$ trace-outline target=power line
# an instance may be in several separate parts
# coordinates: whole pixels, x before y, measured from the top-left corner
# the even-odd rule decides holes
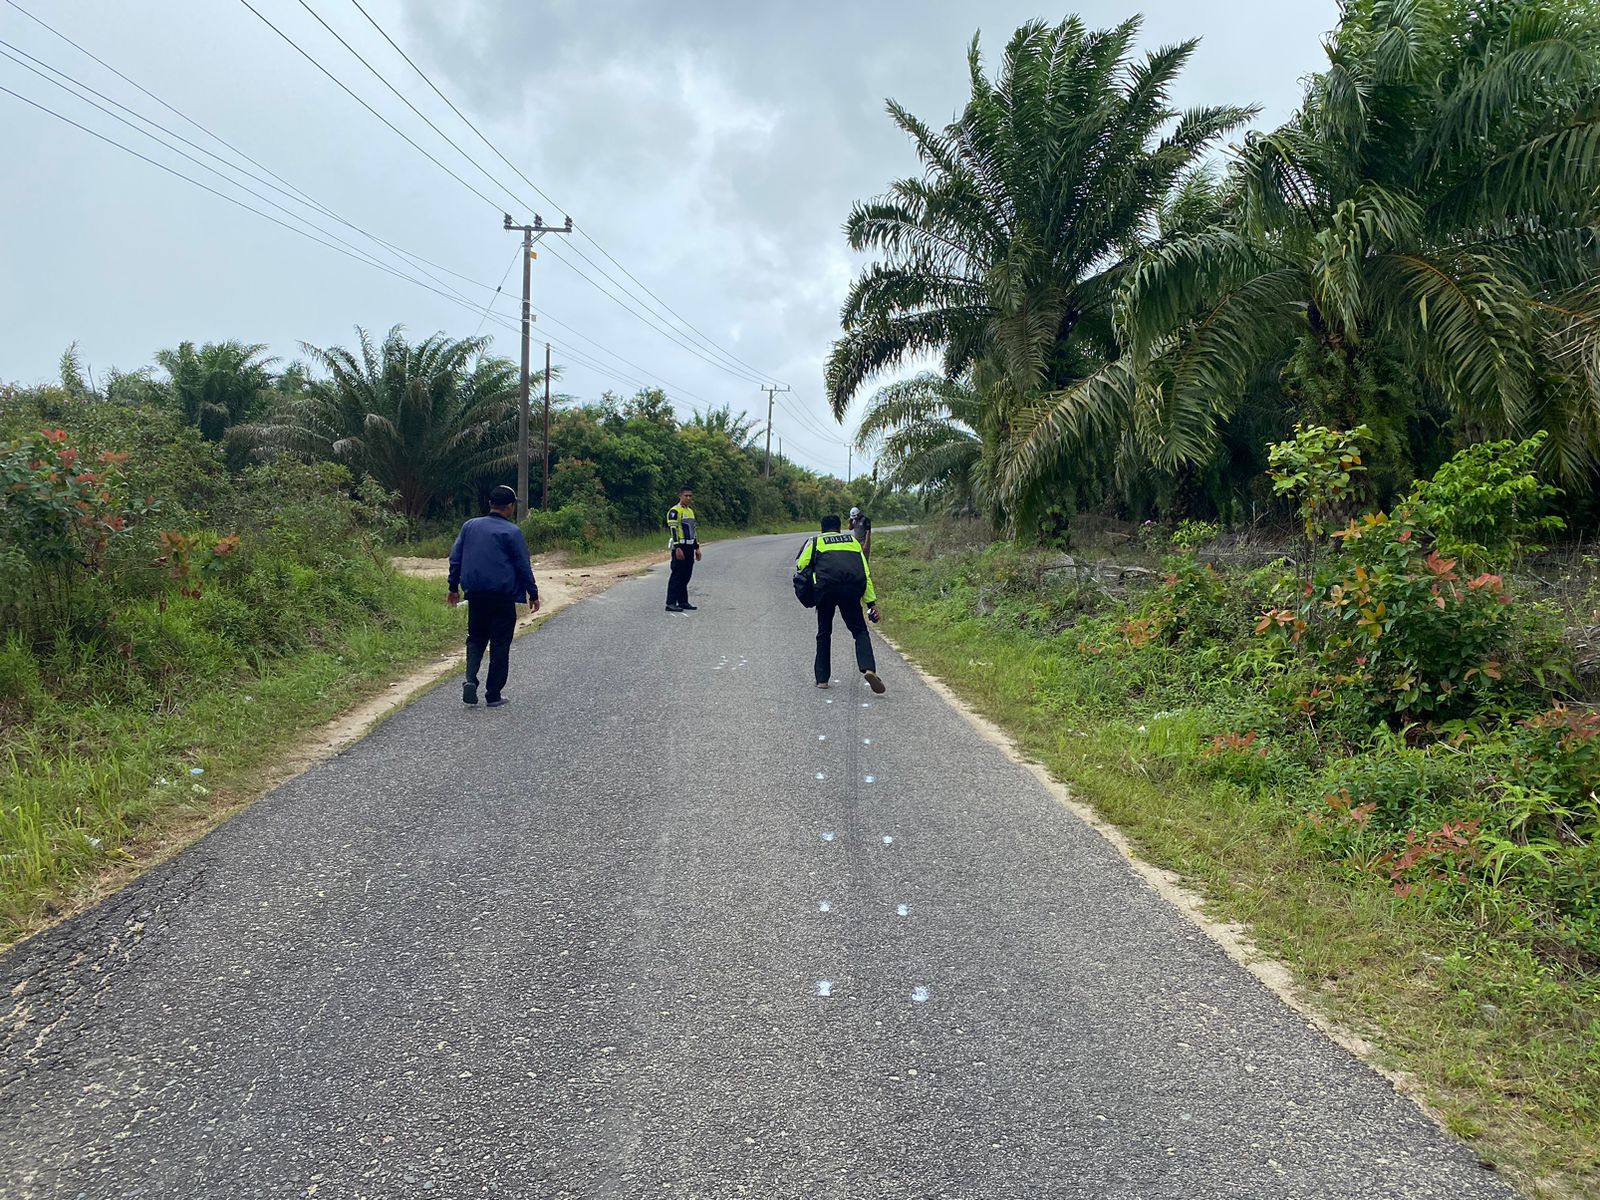
[[[304,0],[296,0],[306,11],[392,93],[462,157],[495,186],[519,203],[524,203],[493,174],[444,132],[406,97],[375,67],[335,30]],[[708,364],[746,382],[756,382],[747,371],[731,368],[724,363],[711,358],[650,315],[635,308],[620,296],[613,294],[594,279],[570,262],[558,251],[551,254],[597,290],[658,333]],[[418,145],[357,95],[325,66],[284,32],[266,18],[247,0],[240,0],[245,6],[304,57],[392,130],[400,134],[407,142],[485,202],[492,203],[483,193]],[[539,194],[549,200],[548,194],[534,184],[476,128],[403,51],[399,51],[411,66],[446,103],[486,144]],[[819,429],[815,423],[797,415],[797,420],[826,442],[841,446],[846,443]],[[579,251],[579,255],[593,265],[625,294],[625,288]],[[393,46],[393,41],[363,9],[363,14]]]
[[[360,0],[352,0],[353,5],[367,21],[423,81],[478,138],[487,147],[531,189],[557,209],[568,211],[531,179],[487,137],[433,81],[428,75],[370,14]],[[662,308],[698,337],[708,348],[759,376],[781,383],[784,382],[724,350],[639,280],[585,229],[579,229],[597,250]]]
[[[0,94],[6,94],[52,117],[204,191],[289,231],[343,255],[414,285],[473,311],[477,307],[458,295],[452,295],[404,273],[353,248],[327,241],[240,200],[72,119],[53,109],[0,84]],[[600,376],[621,384],[647,389],[653,385],[596,362],[551,337],[552,345],[561,347],[567,357],[593,370]],[[516,327],[495,314],[495,323],[510,332],[516,332]],[[693,405],[684,404],[692,412],[697,412]]]
[[[504,285],[512,269],[516,265],[520,251],[514,251],[501,280],[495,290],[495,294],[488,302],[485,307],[484,314],[474,332],[474,338],[478,335],[493,309],[494,302],[502,294]]]
[[[519,197],[440,128],[325,20],[304,0],[296,1],[369,72],[457,153],[516,204],[527,204],[525,198]],[[566,260],[564,254],[553,249],[552,256],[566,265],[587,282],[656,332],[713,366],[748,382],[752,381],[744,371],[732,368],[708,356],[647,313],[633,307],[617,296],[613,295],[592,278]],[[328,77],[396,132],[401,131],[337,79],[325,66],[280,29],[260,14],[248,0],[240,1]],[[486,202],[493,204],[484,194],[425,151],[421,152]],[[577,250],[578,254],[603,274],[603,270]],[[408,143],[421,150],[417,143],[402,133]],[[618,284],[618,289],[625,294],[625,288]]]
[[[483,290],[497,292],[501,289],[490,289],[489,285],[386,240],[343,217],[305,191],[250,157],[226,139],[195,120],[90,52],[82,46],[18,5],[12,0],[6,0],[9,4],[40,26],[117,76],[151,99],[242,159],[257,167],[260,171],[283,185],[279,187],[258,175],[238,166],[225,158],[95,89],[56,67],[1,39],[0,46],[8,47],[30,62],[11,59],[58,88],[112,117],[137,132],[194,163],[231,186],[238,187],[288,216],[318,230],[355,253],[363,256],[360,261],[369,262],[370,256],[344,239],[292,212],[269,198],[229,177],[153,135],[84,96],[66,87],[57,80],[44,75],[28,63],[34,63],[64,80],[122,110],[137,119],[216,161],[228,169],[269,188],[296,203],[304,204],[327,216],[396,255],[414,261],[405,265],[419,271],[441,287],[449,290],[453,297],[464,302],[465,296],[419,264],[444,272]],[[620,355],[563,321],[544,312],[545,319],[567,330],[573,335],[594,346],[602,353],[654,378],[667,387],[705,403],[704,398],[684,389],[635,362]],[[606,375],[614,369],[598,364],[590,364]],[[631,379],[638,386],[647,387],[652,386],[635,379]],[[572,353],[563,343],[553,341],[553,343]],[[400,275],[398,277],[414,282],[410,276]],[[489,305],[491,310],[495,299],[491,297]],[[472,311],[477,311],[477,305],[471,305]],[[477,327],[481,330],[483,318]],[[441,295],[436,289],[428,289]],[[368,265],[379,265],[374,261]]]

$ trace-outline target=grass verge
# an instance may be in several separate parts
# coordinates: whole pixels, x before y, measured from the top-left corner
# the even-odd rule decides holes
[[[1600,1195],[1600,982],[1560,971],[1514,941],[1500,940],[1456,914],[1398,899],[1390,888],[1355,874],[1315,852],[1300,836],[1304,813],[1272,789],[1208,775],[1197,751],[1208,726],[1203,690],[1184,698],[1170,683],[1107,687],[1103,659],[1084,668],[1072,633],[1050,639],[1018,626],[1014,613],[990,610],[957,582],[959,556],[926,562],[908,553],[909,537],[881,537],[873,564],[888,631],[910,657],[1008,732],[1019,745],[1129,836],[1147,860],[1180,873],[1206,899],[1217,919],[1246,923],[1262,951],[1288,964],[1316,1005],[1371,1044],[1381,1064],[1410,1077],[1450,1130],[1469,1141],[1485,1160],[1512,1173],[1530,1195],[1551,1199]]]
[[[261,659],[228,675],[193,680],[175,697],[151,706],[123,702],[53,703],[26,722],[0,732],[0,944],[11,944],[94,893],[106,880],[130,873],[183,833],[204,829],[214,817],[250,797],[287,748],[421,658],[459,639],[463,618],[440,603],[437,586],[431,582],[387,576],[376,615],[330,624],[313,646],[282,657]]]

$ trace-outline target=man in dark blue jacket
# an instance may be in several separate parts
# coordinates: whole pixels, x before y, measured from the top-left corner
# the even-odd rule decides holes
[[[448,602],[453,608],[461,602],[461,588],[465,588],[468,606],[467,659],[462,698],[467,705],[477,704],[478,671],[486,645],[490,654],[484,699],[491,709],[506,704],[501,692],[508,675],[510,645],[516,626],[516,607],[526,595],[531,615],[539,611],[540,604],[526,539],[514,519],[517,506],[516,492],[502,484],[490,493],[490,515],[467,520],[455,542],[449,559]]]

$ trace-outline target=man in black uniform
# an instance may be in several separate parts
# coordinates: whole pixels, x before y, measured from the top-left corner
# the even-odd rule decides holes
[[[680,489],[679,502],[667,511],[666,524],[669,531],[669,576],[665,612],[695,611],[697,607],[689,602],[688,585],[695,563],[701,560],[702,555],[697,538],[697,523],[692,506],[693,490],[687,487]]]
[[[814,675],[818,688],[829,688],[831,673],[831,632],[836,609],[854,639],[857,665],[864,679],[875,693],[884,693],[886,687],[876,673],[873,649],[861,605],[865,599],[868,615],[875,624],[878,619],[875,592],[866,558],[854,534],[841,532],[841,520],[836,514],[823,517],[820,534],[806,543],[795,563],[796,573],[809,574],[814,582],[818,627]]]

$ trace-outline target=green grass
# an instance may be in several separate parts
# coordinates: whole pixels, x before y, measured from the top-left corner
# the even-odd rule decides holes
[[[203,828],[209,815],[251,795],[259,779],[297,739],[377,689],[376,685],[460,637],[461,617],[441,604],[432,582],[388,577],[375,618],[330,623],[310,649],[259,661],[228,675],[188,681],[160,703],[46,701],[40,711],[0,732],[0,945],[12,942],[70,903],[73,894],[138,860],[175,830]]]
[[[1315,1003],[1371,1042],[1384,1065],[1410,1073],[1450,1128],[1539,1197],[1600,1195],[1600,980],[1560,970],[1515,941],[1497,938],[1459,913],[1397,899],[1391,889],[1326,859],[1300,836],[1303,817],[1284,788],[1294,763],[1265,762],[1258,780],[1222,779],[1201,755],[1204,739],[1222,730],[1255,727],[1238,711],[1218,711],[1218,704],[1252,705],[1204,682],[1230,669],[1221,656],[1202,649],[1138,660],[1080,650],[1073,614],[1027,594],[1009,608],[982,597],[962,580],[975,555],[928,561],[913,554],[907,534],[882,537],[873,560],[887,630],[908,655],[1009,732],[1023,749],[1128,834],[1147,860],[1176,871],[1207,898],[1217,918],[1247,923],[1262,950],[1289,965]]]

